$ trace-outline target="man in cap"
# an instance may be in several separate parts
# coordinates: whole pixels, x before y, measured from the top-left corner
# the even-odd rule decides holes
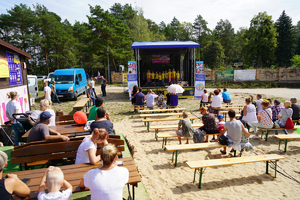
[[[45,111],[40,114],[40,121],[36,122],[32,128],[29,134],[27,139],[27,143],[30,142],[47,140],[54,139],[61,139],[64,141],[68,141],[69,139],[68,137],[60,135],[57,131],[56,134],[57,135],[50,135],[49,133],[49,129],[48,124],[50,123],[50,119],[52,115],[47,111]]]
[[[95,105],[90,108],[89,112],[88,121],[93,120],[95,120],[96,119],[97,111],[98,108],[103,106],[103,104],[104,100],[100,97],[98,97],[97,99],[96,97],[95,104]]]

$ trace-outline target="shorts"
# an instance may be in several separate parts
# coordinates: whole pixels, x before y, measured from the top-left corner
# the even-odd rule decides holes
[[[225,135],[221,135],[219,139],[219,143],[222,145],[227,145],[228,147],[228,139]]]
[[[171,78],[169,78],[169,82],[171,82]]]
[[[150,82],[150,78],[147,78],[147,82],[149,83]]]
[[[178,130],[177,133],[178,134],[176,135],[183,136],[182,134],[182,130]]]
[[[223,98],[223,102],[226,103],[231,103],[231,100],[224,100]]]
[[[208,131],[204,130],[208,136],[209,135],[218,134],[218,130]]]

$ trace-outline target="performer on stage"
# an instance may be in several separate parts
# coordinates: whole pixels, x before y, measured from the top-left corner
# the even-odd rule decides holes
[[[156,70],[155,77],[155,82],[157,85],[158,81],[158,72]]]
[[[180,76],[179,69],[176,74],[177,81],[175,82],[178,83],[179,83],[180,79]]]
[[[151,82],[155,82],[155,75],[154,71],[152,71],[151,76]]]
[[[163,84],[164,82],[165,75],[164,70],[161,75],[162,81]]]
[[[176,77],[176,72],[174,68],[173,67],[172,76],[172,82],[175,83]]]
[[[147,75],[147,82],[150,83],[150,80],[151,74],[150,70],[148,70]]]
[[[169,82],[168,73],[169,72],[165,71],[165,84],[167,84]]]
[[[159,72],[158,77],[158,83],[161,84],[162,84],[162,77],[161,72]]]
[[[172,72],[170,68],[168,73],[169,81],[167,82],[171,82]]]

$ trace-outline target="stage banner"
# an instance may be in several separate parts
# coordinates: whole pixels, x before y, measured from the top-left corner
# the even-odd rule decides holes
[[[127,83],[127,73],[123,73],[122,76],[122,81],[123,83]]]
[[[128,61],[128,73],[131,74],[136,74],[136,61]]]
[[[234,78],[234,70],[226,70],[224,71],[217,71],[216,73],[215,80],[233,80]]]
[[[14,54],[9,52],[6,52],[6,56],[8,61],[9,71],[10,82],[10,86],[22,85],[23,84],[22,79],[21,68],[19,56],[18,54]]]
[[[152,64],[163,63],[170,63],[170,54],[153,54],[152,57]]]
[[[131,93],[133,89],[134,84],[135,85],[138,85],[137,80],[137,74],[127,74],[128,91],[129,93],[129,99],[131,99]]]
[[[204,93],[203,91],[205,88],[205,74],[196,74],[195,77],[195,91],[194,98],[197,99],[201,99],[202,94]]]
[[[256,69],[252,70],[234,70],[234,81],[255,81],[256,79]]]
[[[9,71],[8,62],[7,58],[0,58],[0,78],[8,78],[9,76]]]
[[[196,71],[195,69],[196,74],[203,74],[204,72],[204,65],[203,61],[196,61]]]
[[[21,109],[20,113],[24,113],[29,110],[29,101],[27,89],[27,85],[22,85],[24,86],[20,86],[11,88],[1,89],[0,92],[0,124],[3,125],[4,123],[4,122],[8,121],[8,119],[6,115],[6,105],[11,99],[7,97],[7,93],[11,92],[12,91],[16,91],[18,95],[18,98],[15,100],[18,101],[20,103]]]

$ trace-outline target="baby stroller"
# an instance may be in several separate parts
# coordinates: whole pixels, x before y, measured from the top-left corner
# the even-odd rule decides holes
[[[39,117],[39,115],[41,112],[42,111],[35,110],[33,111],[28,111],[25,113],[19,113],[13,114],[13,117],[20,123],[13,123],[12,126],[15,133],[15,140],[14,144],[17,146],[20,145],[20,142],[25,142],[24,138],[22,138],[23,135],[33,127],[29,121],[28,119],[28,115],[30,115],[31,120],[35,122]]]

